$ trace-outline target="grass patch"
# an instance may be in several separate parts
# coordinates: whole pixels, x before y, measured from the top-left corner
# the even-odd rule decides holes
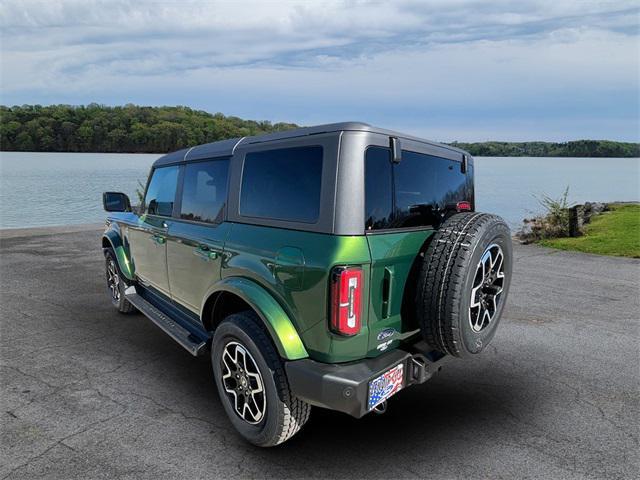
[[[584,226],[584,235],[580,237],[547,239],[539,241],[540,245],[563,250],[571,250],[596,254],[640,258],[640,204],[610,204],[610,211],[594,216],[589,224]]]

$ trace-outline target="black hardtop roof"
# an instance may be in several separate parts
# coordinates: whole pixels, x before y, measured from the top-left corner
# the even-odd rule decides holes
[[[401,133],[372,126],[366,123],[351,121],[313,126],[253,136],[223,140],[187,148],[166,154],[154,162],[153,167],[208,158],[224,156],[231,156],[238,145],[253,144],[276,140],[343,131],[361,131],[381,134],[437,146],[461,153],[467,153],[457,148]]]

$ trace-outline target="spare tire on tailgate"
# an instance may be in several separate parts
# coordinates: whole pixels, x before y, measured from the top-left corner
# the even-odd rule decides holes
[[[417,311],[416,315],[426,342],[435,350],[458,357],[479,353],[493,338],[505,303],[511,278],[512,260],[512,246],[509,228],[500,217],[483,213],[471,212],[456,214],[445,221],[430,240],[419,273],[416,300]]]

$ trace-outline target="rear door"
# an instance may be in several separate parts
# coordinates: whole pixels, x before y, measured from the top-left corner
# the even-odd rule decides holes
[[[227,198],[229,158],[225,157],[184,164],[176,217],[170,224],[167,246],[168,272],[172,299],[199,315],[204,297],[209,287],[219,280],[224,243],[231,227],[229,223],[224,221]]]
[[[137,277],[145,284],[150,285],[169,296],[169,283],[167,273],[166,247],[168,224],[173,213],[176,195],[179,167],[174,165],[154,169],[148,185],[143,206],[144,212],[139,218],[138,225],[129,227],[129,237],[130,247]]]
[[[372,260],[369,318],[369,339],[370,355],[376,355],[394,346],[398,339],[418,328],[413,312],[417,270],[420,264],[419,252],[446,213],[455,207],[456,203],[470,198],[467,176],[461,171],[461,163],[455,160],[407,150],[402,150],[402,159],[398,164],[391,162],[391,149],[373,145],[365,151],[365,227]]]

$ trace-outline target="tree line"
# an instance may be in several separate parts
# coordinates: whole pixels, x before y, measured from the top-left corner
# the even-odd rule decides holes
[[[0,149],[4,151],[97,152],[130,153],[164,153],[186,147],[225,139],[286,130],[296,128],[297,124],[249,120],[217,113],[213,114],[181,106],[171,107],[151,107],[131,105],[111,107],[97,104],[91,104],[84,106],[56,105],[44,106],[38,105],[0,106]],[[471,143],[454,142],[450,145],[465,149],[475,156],[621,157],[640,157],[640,144],[602,140],[580,140],[561,143],[543,142],[493,142]]]
[[[165,153],[186,147],[230,138],[254,135],[295,128],[295,124],[247,120],[219,113],[213,114],[184,107],[150,107],[130,105],[112,107],[95,104],[84,106],[54,105],[49,106],[27,105],[10,107],[0,106],[0,148],[4,151],[94,152],[133,153]]]
[[[450,144],[465,150],[475,156],[494,156],[517,157],[521,156],[540,157],[640,157],[640,143],[622,142],[603,140],[579,140],[558,143],[537,141],[527,142],[498,142],[494,141],[477,143],[454,142]]]

